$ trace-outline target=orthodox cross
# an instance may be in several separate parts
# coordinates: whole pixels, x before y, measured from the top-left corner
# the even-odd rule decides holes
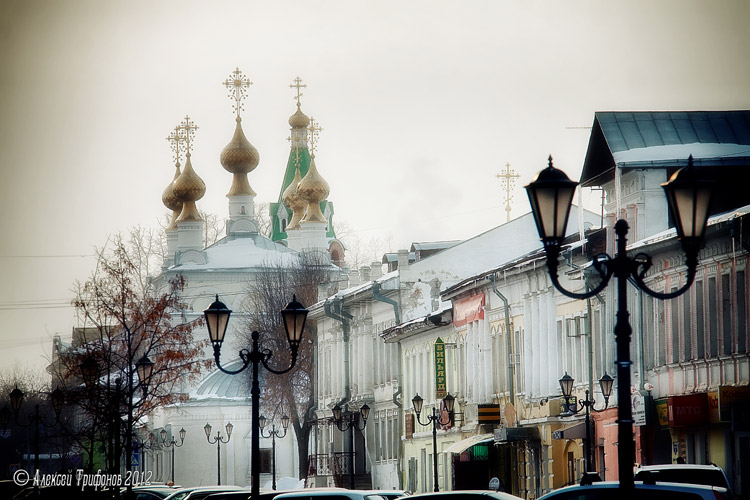
[[[186,156],[190,156],[192,145],[190,140],[194,138],[195,132],[198,128],[192,120],[187,115],[183,121],[175,130],[178,131],[178,135],[182,135],[184,139],[185,143]]]
[[[233,109],[235,110],[237,118],[240,118],[240,111],[244,109],[242,100],[246,97],[246,89],[254,83],[238,69],[237,67],[223,83],[224,86],[229,90],[228,97],[234,100]]]
[[[314,159],[317,144],[316,144],[319,132],[323,130],[320,126],[317,125],[313,117],[310,117],[310,123],[307,130],[310,132],[310,143],[309,147],[311,155]]]
[[[171,149],[174,154],[174,159],[176,166],[180,166],[181,150],[181,144],[187,141],[179,126],[176,126],[174,130],[166,139],[169,141]]]
[[[296,77],[294,81],[294,83],[289,85],[290,88],[296,88],[297,94],[297,95],[293,97],[297,102],[298,107],[300,104],[300,97],[304,95],[300,92],[301,87],[302,88],[306,88],[306,84],[301,84],[302,80],[298,77]]]
[[[295,162],[298,167],[299,165],[299,148],[300,138],[297,136],[290,135],[287,139],[291,143],[293,148],[295,152],[296,158]]]
[[[510,201],[512,199],[511,190],[513,186],[515,179],[521,176],[514,171],[510,169],[510,163],[506,163],[505,167],[505,171],[495,175],[505,184],[506,194],[506,205],[505,210],[507,214],[507,223],[511,220],[510,214],[511,210]]]

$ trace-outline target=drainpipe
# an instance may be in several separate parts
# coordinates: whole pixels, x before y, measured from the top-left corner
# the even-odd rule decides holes
[[[513,366],[511,356],[511,337],[512,333],[509,314],[509,306],[507,298],[497,289],[496,282],[496,276],[493,274],[488,277],[492,285],[493,292],[503,301],[504,306],[506,333],[507,368],[506,381],[506,387],[509,391],[511,404],[515,405]]]
[[[327,298],[324,302],[324,312],[327,317],[342,323],[344,347],[344,358],[343,362],[344,376],[344,397],[335,404],[342,405],[349,402],[351,398],[350,379],[350,372],[349,368],[350,360],[349,344],[350,338],[350,324],[349,320],[353,319],[353,316],[343,310],[341,298],[334,298],[331,302]],[[333,304],[334,310],[331,309],[331,303]]]

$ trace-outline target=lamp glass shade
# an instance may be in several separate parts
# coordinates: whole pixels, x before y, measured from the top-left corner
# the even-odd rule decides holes
[[[231,438],[232,431],[233,429],[233,424],[232,426],[231,422],[228,422],[225,427],[227,434],[227,439]]]
[[[572,200],[577,186],[576,182],[570,180],[564,172],[552,166],[552,160],[550,156],[548,168],[540,171],[531,183],[525,186],[529,199],[534,218],[541,240],[545,241],[561,242],[564,238]]]
[[[700,177],[692,166],[693,161],[691,156],[687,167],[681,169],[674,173],[667,183],[662,184],[667,200],[670,212],[676,227],[677,234],[680,239],[702,239],[706,228],[710,205],[713,183]]]
[[[342,410],[341,406],[337,404],[332,410],[333,415],[333,419],[337,422],[341,422]]]
[[[154,364],[148,357],[144,355],[135,364],[136,370],[140,381],[144,386],[148,386],[153,372],[153,368]]]
[[[205,318],[209,334],[210,340],[214,345],[221,345],[224,339],[228,325],[228,321],[232,311],[225,306],[219,299],[217,294],[215,301],[210,305],[208,309],[204,310],[204,318]]]
[[[281,419],[283,429],[285,430],[288,429],[289,424],[290,420],[290,417],[286,415],[283,415]]]
[[[186,430],[183,428],[181,428],[179,432],[179,437],[180,435],[181,442],[184,441],[186,434]]]
[[[422,409],[424,400],[417,394],[412,400],[413,407],[415,412],[420,415]]]
[[[559,380],[559,382],[563,396],[567,398],[571,396],[574,383],[574,379],[569,375],[565,372],[564,376]]]
[[[51,400],[54,411],[56,415],[59,415],[65,400],[65,393],[61,389],[57,388],[51,393]]]
[[[301,342],[301,340],[308,312],[296,299],[294,294],[293,299],[281,312],[286,333],[290,346],[295,351]]]
[[[360,413],[365,422],[368,418],[370,413],[370,406],[365,403],[360,409]]]
[[[208,438],[209,438],[211,433],[212,427],[208,422],[204,427],[204,431],[207,437]]]
[[[16,385],[14,389],[9,395],[11,403],[11,407],[14,413],[18,413],[20,409],[21,404],[24,397],[24,394]]]
[[[166,442],[167,432],[165,429],[163,429],[160,431],[160,435],[162,442]]]
[[[266,421],[266,417],[260,414],[258,422],[260,430],[265,428]]]
[[[455,397],[449,394],[448,393],[444,399],[443,397],[443,401],[445,409],[448,413],[453,413],[454,409],[455,399]]]
[[[611,394],[613,386],[614,380],[612,377],[605,373],[600,379],[599,381],[602,394],[607,400]]]

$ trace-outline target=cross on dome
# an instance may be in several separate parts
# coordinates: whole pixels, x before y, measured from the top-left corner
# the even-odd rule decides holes
[[[170,143],[170,147],[174,154],[173,159],[174,157],[175,164],[179,166],[181,158],[181,144],[186,142],[186,138],[184,134],[177,125],[175,128],[166,139]]]
[[[315,152],[317,148],[317,141],[319,133],[323,128],[317,125],[313,117],[310,117],[310,124],[308,128],[310,135],[310,148],[311,157],[315,158]]]
[[[495,175],[496,177],[502,181],[505,185],[506,193],[506,205],[505,210],[507,214],[507,222],[511,221],[510,214],[511,210],[510,201],[512,199],[511,190],[515,179],[521,177],[516,172],[510,169],[510,164],[508,161],[505,166],[505,171]]]
[[[246,96],[246,89],[254,83],[238,69],[237,67],[223,83],[223,85],[229,90],[228,97],[234,100],[233,108],[238,119],[240,118],[240,111],[244,110],[243,100]]]
[[[301,88],[306,88],[306,86],[308,85],[300,83],[302,82],[301,78],[298,76],[294,79],[294,83],[289,85],[290,88],[296,88],[297,93],[298,94],[292,98],[297,100],[297,105],[300,106],[300,98],[304,95],[300,91]]]
[[[186,156],[190,156],[192,147],[191,139],[194,139],[195,132],[198,128],[193,121],[192,122],[187,114],[185,118],[176,128],[178,135],[182,134],[184,136],[185,144]]]

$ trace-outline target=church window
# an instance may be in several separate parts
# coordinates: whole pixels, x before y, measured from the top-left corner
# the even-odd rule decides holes
[[[246,215],[246,209],[244,205],[242,206],[241,207],[240,214],[242,215]]]
[[[272,449],[260,449],[260,473],[272,473]]]

